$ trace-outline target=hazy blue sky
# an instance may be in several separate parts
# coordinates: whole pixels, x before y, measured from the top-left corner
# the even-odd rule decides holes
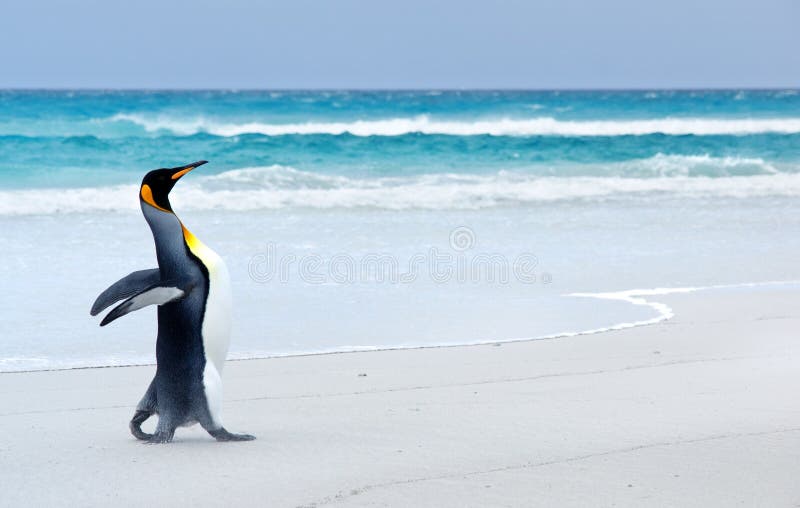
[[[796,0],[614,0],[478,1],[460,0],[380,0],[192,1],[146,0],[111,1],[5,0],[0,8],[0,87],[249,88],[505,88],[778,87],[800,86],[800,2]]]

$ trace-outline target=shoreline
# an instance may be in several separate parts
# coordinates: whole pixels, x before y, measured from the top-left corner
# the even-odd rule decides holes
[[[662,296],[703,291],[742,289],[746,288],[800,285],[800,280],[780,280],[776,281],[751,282],[691,287],[661,287],[602,292],[581,292],[564,294],[565,297],[592,298],[623,301],[633,305],[648,306],[660,314],[649,319],[616,323],[610,326],[578,331],[566,331],[542,336],[517,338],[486,340],[474,342],[402,346],[404,345],[371,348],[366,346],[357,348],[326,351],[317,351],[228,358],[225,362],[233,362],[330,355],[391,351],[473,347],[498,344],[552,340],[604,333],[613,331],[652,325],[671,319],[675,316],[671,308],[663,303],[642,298],[648,296]],[[144,362],[109,365],[91,365],[57,368],[0,371],[0,376],[7,374],[18,374],[40,372],[57,372],[77,370],[102,369],[155,366],[155,362]]]

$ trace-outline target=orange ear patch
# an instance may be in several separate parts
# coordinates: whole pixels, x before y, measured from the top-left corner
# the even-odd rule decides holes
[[[172,175],[171,178],[172,180],[176,180],[181,177],[196,168],[193,166],[188,168],[187,168],[180,171]]]
[[[148,204],[164,212],[171,213],[169,210],[165,209],[160,206],[155,202],[153,197],[151,188],[147,184],[143,184],[141,188],[140,194],[142,199]]]

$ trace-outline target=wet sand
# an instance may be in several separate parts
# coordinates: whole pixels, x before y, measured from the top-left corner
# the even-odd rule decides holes
[[[127,422],[154,372],[154,366],[0,374],[0,478],[2,506],[105,506],[192,505],[215,506],[546,506],[796,506],[800,501],[800,401],[800,292],[795,286],[701,291],[647,298],[670,305],[676,317],[654,325],[568,338],[479,346],[337,354],[229,362],[226,368],[225,426],[232,431],[256,434],[257,442],[217,443],[197,427],[179,430],[172,445],[143,445],[128,434]]]

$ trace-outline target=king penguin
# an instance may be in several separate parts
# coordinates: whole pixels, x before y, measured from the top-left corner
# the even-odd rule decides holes
[[[152,170],[142,180],[139,195],[142,212],[152,232],[155,245],[158,268],[133,272],[115,283],[98,296],[91,310],[91,315],[96,315],[117,301],[124,300],[104,317],[99,326],[105,326],[123,315],[153,304],[157,305],[158,328],[156,348],[157,367],[155,376],[137,407],[129,428],[136,438],[152,443],[166,443],[172,440],[177,427],[199,423],[208,433],[219,441],[239,441],[254,440],[254,435],[229,433],[221,423],[222,395],[222,371],[229,345],[232,307],[229,275],[223,260],[189,231],[172,210],[168,196],[179,179],[207,161],[199,161],[185,166]],[[153,414],[159,415],[154,434],[143,432],[140,425]]]

